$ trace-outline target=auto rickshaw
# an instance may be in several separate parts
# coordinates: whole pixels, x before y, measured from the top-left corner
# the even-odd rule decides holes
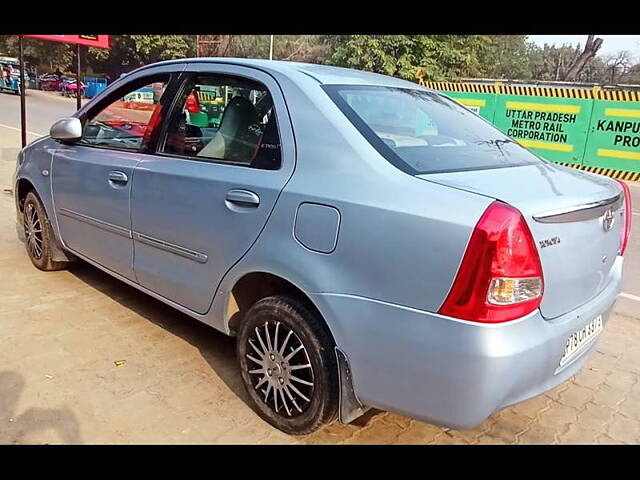
[[[0,90],[2,91],[11,92],[20,95],[20,63],[17,58],[7,57],[0,57]]]

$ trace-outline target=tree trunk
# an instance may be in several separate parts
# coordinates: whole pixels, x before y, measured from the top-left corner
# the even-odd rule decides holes
[[[233,35],[199,35],[198,50],[200,56],[213,56],[220,57],[225,56],[229,48]]]
[[[601,38],[594,38],[594,35],[589,35],[583,51],[571,65],[566,74],[564,80],[567,81],[574,81],[576,78],[583,69],[588,61],[595,56],[602,45],[603,41]]]

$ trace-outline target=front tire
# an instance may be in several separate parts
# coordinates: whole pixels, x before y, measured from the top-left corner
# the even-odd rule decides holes
[[[23,221],[25,236],[25,243],[28,255],[34,266],[43,271],[53,271],[62,269],[66,266],[66,262],[61,262],[52,260],[52,242],[55,242],[54,234],[48,218],[40,200],[34,191],[30,191],[26,196],[23,209]]]
[[[261,418],[285,433],[298,435],[311,433],[336,418],[338,406],[338,372],[333,340],[319,315],[294,298],[283,296],[272,296],[260,300],[249,309],[239,328],[237,343],[237,354],[243,381],[252,403],[252,407]]]

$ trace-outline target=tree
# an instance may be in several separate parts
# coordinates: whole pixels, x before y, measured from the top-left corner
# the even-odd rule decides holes
[[[640,63],[637,63],[629,69],[625,79],[624,78],[624,83],[635,84],[640,84]]]
[[[323,63],[329,55],[331,47],[330,36],[316,35],[276,35],[274,39],[274,45],[273,60],[296,61],[314,63]],[[269,58],[270,35],[239,35],[233,37],[227,53],[231,56],[243,58]]]
[[[226,56],[234,36],[230,35],[199,35],[199,43],[197,56],[212,56],[217,57]]]
[[[628,75],[633,66],[632,59],[632,54],[628,51],[623,50],[605,57],[604,62],[606,66],[606,70],[608,75],[608,83],[615,84],[617,80],[624,80]],[[604,78],[603,81],[607,81]]]
[[[111,49],[88,48],[87,63],[94,72],[104,74],[112,81],[116,79],[122,74],[148,64],[164,60],[189,57],[195,55],[195,37],[187,35],[115,35],[111,37]]]
[[[544,60],[541,49],[535,43],[528,41],[526,35],[497,35],[491,37],[491,44],[485,56],[481,60],[484,68],[485,76],[492,78],[496,78],[530,80],[536,78],[536,72],[540,71]]]
[[[583,69],[589,60],[593,58],[601,47],[604,39],[597,38],[593,35],[588,35],[587,41],[583,50],[577,57],[570,66],[563,80],[569,81],[573,81]]]
[[[438,80],[451,79],[463,76],[475,76],[482,75],[484,71],[481,59],[491,47],[491,39],[487,36],[466,36],[444,35],[431,36],[423,35],[350,35],[337,37],[333,43],[331,55],[326,63],[401,77],[416,82],[416,70],[422,70],[425,80]]]

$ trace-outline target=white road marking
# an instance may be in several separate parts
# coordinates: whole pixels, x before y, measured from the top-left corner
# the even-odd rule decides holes
[[[0,124],[0,127],[5,128],[16,131],[20,132],[21,130],[22,129],[18,128],[2,124]],[[37,133],[39,132],[34,132],[27,130],[27,134],[30,135],[34,136],[41,137],[45,136],[47,134]]]
[[[640,212],[633,212],[632,210],[632,215],[639,216],[640,216]]]
[[[620,293],[619,296],[630,299],[636,301],[640,302],[640,296],[635,295],[622,292],[624,293]]]

